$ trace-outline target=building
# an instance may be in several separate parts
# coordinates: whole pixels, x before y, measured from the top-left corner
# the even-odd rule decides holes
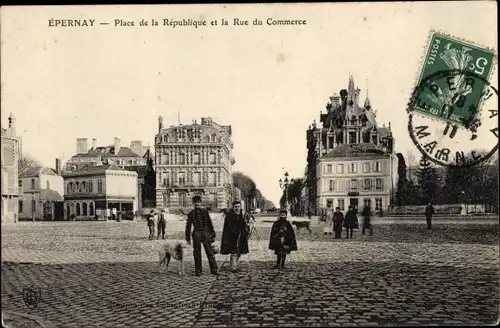
[[[132,141],[130,147],[122,147],[120,138],[114,138],[114,142],[112,145],[104,146],[96,146],[97,140],[92,138],[92,148],[88,148],[88,138],[77,138],[76,154],[66,163],[66,171],[76,171],[88,166],[99,166],[104,164],[102,163],[114,164],[121,167],[134,166],[145,166],[147,159],[144,155],[150,150],[150,146],[143,146],[141,141]]]
[[[89,166],[77,171],[73,171],[63,172],[65,193],[64,197],[65,203],[65,218],[85,219],[111,217],[118,212],[136,212],[138,207],[137,196],[137,181],[138,174],[112,164],[105,164],[100,166]]]
[[[317,214],[331,201],[334,207],[339,206],[345,211],[350,204],[358,208],[366,204],[371,206],[372,210],[386,209],[391,203],[397,177],[397,158],[394,153],[395,140],[391,131],[390,122],[388,127],[378,125],[376,121],[376,114],[373,109],[367,94],[363,107],[359,105],[360,89],[354,87],[354,78],[350,76],[347,90],[341,90],[339,95],[334,94],[326,106],[327,112],[319,114],[322,126],[318,127],[315,120],[307,131],[308,164],[307,171],[308,194],[310,204]]]
[[[221,126],[208,117],[202,118],[200,125],[195,121],[189,125],[170,126],[166,129],[163,125],[163,118],[159,117],[158,133],[155,137],[155,165],[157,181],[156,186],[156,199],[157,207],[166,207],[174,209],[186,209],[192,206],[190,198],[196,194],[201,195],[204,205],[214,210],[231,206],[233,188],[232,183],[232,166],[235,162],[232,153],[233,145],[231,139],[231,126]]]
[[[154,167],[154,160],[150,156],[150,152],[148,151],[145,156],[147,157],[147,164],[140,166],[129,166],[123,167],[127,170],[136,172],[138,175],[138,184],[137,188],[138,206],[138,210],[144,207],[147,208],[151,208],[156,207],[156,175]]]
[[[19,215],[20,219],[53,220],[64,220],[64,180],[61,174],[61,164],[60,159],[56,159],[56,168],[54,169],[42,166],[32,167],[27,169],[19,175],[19,187],[22,188],[23,193],[19,202]]]
[[[8,119],[8,128],[6,129],[1,128],[1,213],[1,223],[14,223],[18,221],[19,215],[19,198],[22,192],[18,185],[18,174],[19,166],[18,162],[21,154],[21,138],[16,135],[15,116],[11,113]]]

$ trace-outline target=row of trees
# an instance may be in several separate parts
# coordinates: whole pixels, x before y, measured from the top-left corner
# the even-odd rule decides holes
[[[241,191],[241,196],[247,211],[254,205],[259,208],[263,211],[267,211],[275,208],[274,204],[270,201],[265,198],[260,190],[256,186],[255,182],[250,177],[246,175],[241,172],[234,172],[232,175],[233,181],[233,185]]]
[[[286,199],[290,204],[290,211],[292,216],[297,216],[304,215],[306,212],[304,201],[305,201],[302,197],[302,191],[306,184],[305,179],[301,178],[292,179],[286,190],[285,189],[282,196],[280,199],[280,207],[286,208]],[[284,196],[286,192],[286,197]]]
[[[493,160],[488,160],[478,164],[469,166],[449,166],[440,170],[429,161],[426,157],[422,157],[417,168],[412,165],[408,166],[402,154],[398,154],[399,161],[398,170],[399,174],[396,197],[396,205],[400,206],[405,205],[423,205],[431,201],[435,204],[484,204],[491,205],[498,208],[498,190],[499,178],[498,173],[499,165],[498,158]],[[465,159],[469,161],[473,160],[470,153]],[[409,169],[417,171],[408,173]]]

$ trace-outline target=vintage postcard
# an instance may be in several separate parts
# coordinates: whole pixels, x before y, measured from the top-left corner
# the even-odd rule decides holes
[[[500,292],[499,283],[498,57],[497,4],[490,1],[408,2],[140,5],[10,6],[0,7],[1,129],[1,241],[2,325],[8,327],[199,327],[442,326],[494,325],[499,323]]]

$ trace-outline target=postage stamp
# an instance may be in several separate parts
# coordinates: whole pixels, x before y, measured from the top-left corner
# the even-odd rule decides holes
[[[496,56],[493,51],[434,32],[431,37],[419,78],[407,108],[409,119],[408,130],[414,143],[422,154],[437,164],[447,166],[466,166],[475,165],[492,157],[498,151],[498,90],[487,80],[494,73]]]
[[[477,118],[481,107],[481,103],[486,87],[486,83],[492,71],[495,55],[493,51],[485,48],[481,48],[475,45],[461,41],[446,35],[434,32],[431,37],[417,84],[420,85],[425,81],[429,84],[427,88],[419,90],[420,92],[418,101],[413,103],[410,110],[435,119],[463,127],[468,129]],[[429,79],[429,77],[445,71],[455,71],[456,73],[440,79]]]

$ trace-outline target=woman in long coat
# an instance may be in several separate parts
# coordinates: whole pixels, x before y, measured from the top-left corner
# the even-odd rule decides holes
[[[230,265],[233,272],[239,271],[239,260],[241,255],[249,253],[248,242],[248,227],[241,210],[241,203],[237,201],[233,203],[233,208],[227,212],[224,221],[221,243],[221,254],[226,255],[230,254]]]
[[[287,211],[285,210],[280,212],[279,217],[277,221],[275,221],[271,229],[270,239],[269,244],[269,249],[274,250],[277,257],[277,263],[274,269],[285,269],[284,264],[287,254],[290,254],[291,251],[297,251],[297,245],[295,233],[293,228],[290,222],[286,219],[287,215]]]
[[[349,206],[349,208],[345,216],[343,225],[346,229],[346,238],[351,238],[352,240],[353,234],[353,229],[358,229],[359,225],[357,215],[354,206]]]

